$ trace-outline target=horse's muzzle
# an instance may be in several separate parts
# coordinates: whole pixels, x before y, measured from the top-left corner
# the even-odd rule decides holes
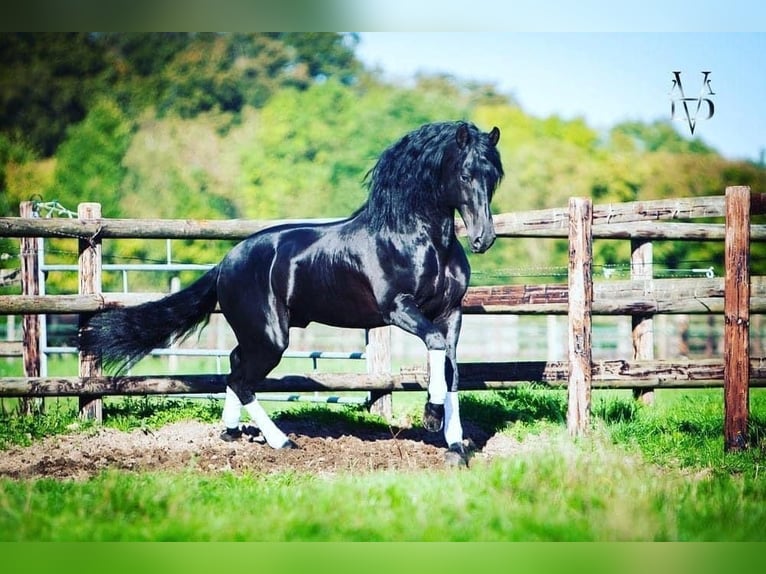
[[[472,237],[469,244],[471,251],[475,253],[483,253],[489,249],[494,244],[496,237],[494,229],[490,228],[488,232],[485,232],[475,237]]]

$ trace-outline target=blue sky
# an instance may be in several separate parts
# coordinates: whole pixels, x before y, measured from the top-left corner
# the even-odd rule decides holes
[[[702,87],[702,71],[709,71],[715,112],[711,119],[697,123],[694,134],[729,158],[757,160],[766,145],[766,33],[530,33],[476,31],[472,32],[383,32],[363,33],[356,53],[367,65],[380,67],[388,78],[407,82],[418,72],[448,73],[463,79],[491,82],[504,92],[513,94],[527,112],[539,117],[556,115],[569,119],[580,116],[594,129],[607,129],[616,123],[628,120],[651,121],[670,118],[673,72],[680,70],[686,96],[698,97]],[[687,122],[673,123],[680,134],[690,136]]]

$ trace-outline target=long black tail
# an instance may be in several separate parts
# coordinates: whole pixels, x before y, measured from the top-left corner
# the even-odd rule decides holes
[[[207,321],[217,302],[217,290],[218,267],[215,267],[189,287],[159,300],[131,307],[109,309],[95,314],[79,331],[79,347],[82,351],[100,356],[105,369],[119,374],[156,348],[163,347],[189,334],[199,325]]]

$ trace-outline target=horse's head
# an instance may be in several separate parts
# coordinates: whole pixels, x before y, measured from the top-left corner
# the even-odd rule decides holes
[[[443,175],[448,205],[458,210],[466,227],[470,250],[476,253],[482,253],[491,247],[496,237],[490,205],[495,190],[503,175],[503,171],[497,146],[500,135],[500,130],[496,126],[488,133],[483,133],[470,124],[460,123],[455,132],[456,154],[445,162]]]

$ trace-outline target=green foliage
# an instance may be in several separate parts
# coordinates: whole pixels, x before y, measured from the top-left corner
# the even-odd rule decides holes
[[[2,213],[8,213],[14,208],[18,209],[18,205],[10,205],[8,201],[8,195],[7,172],[15,166],[26,164],[34,159],[34,154],[27,144],[22,140],[12,138],[0,132],[0,193],[0,208],[2,208]]]
[[[307,87],[313,82],[335,76],[347,83],[352,83],[360,67],[352,53],[357,39],[353,34],[326,33],[232,34],[179,33],[0,33],[0,132],[25,137],[32,147],[44,156],[52,155],[64,137],[69,126],[82,120],[105,93],[133,118],[149,107],[156,106],[161,114],[175,114],[189,118],[214,109],[238,114],[244,105],[261,106],[277,90],[285,86]]]
[[[461,393],[460,401],[461,416],[474,422],[489,432],[498,432],[515,423],[528,424],[541,421],[556,423],[564,422],[566,415],[566,395],[559,390],[549,389],[541,385],[526,385],[503,391]]]
[[[271,218],[338,217],[347,216],[362,204],[366,196],[363,179],[381,152],[404,133],[424,123],[463,116],[465,112],[445,101],[434,101],[429,95],[370,83],[362,90],[346,86],[334,80],[329,80],[303,91],[285,89],[273,97],[263,109],[259,119],[260,128],[254,140],[243,151],[243,174],[246,186],[237,201],[246,216],[260,219]]]
[[[13,445],[20,445],[25,446],[30,445],[33,441],[40,440],[46,437],[72,431],[77,420],[77,410],[73,404],[55,402],[53,408],[47,408],[44,413],[31,416],[21,416],[13,408],[8,409],[4,403],[0,414],[0,451],[4,450]],[[89,425],[78,426],[83,429]]]
[[[156,429],[170,423],[186,420],[200,420],[204,422],[216,422],[220,420],[221,406],[220,402],[214,399],[201,400],[143,396],[138,398],[126,397],[108,401],[104,404],[103,411],[105,426],[119,429],[127,432],[137,428],[144,429]]]
[[[48,156],[53,153],[70,125],[83,119],[95,95],[102,88],[101,75],[106,67],[104,56],[91,35],[84,33],[0,33],[0,132],[24,139],[39,154]]]
[[[690,140],[681,137],[668,121],[656,121],[649,124],[638,122],[627,122],[619,124],[613,127],[609,135],[611,145],[617,149],[644,152],[656,152],[661,151],[676,154],[714,154],[715,150],[708,146],[698,138]]]
[[[52,193],[64,205],[74,206],[83,201],[92,201],[97,197],[102,204],[102,213],[104,217],[117,217],[120,213],[116,199],[120,185],[125,175],[122,159],[130,143],[132,135],[132,125],[115,103],[108,100],[101,100],[91,110],[84,121],[72,127],[57,154],[57,162]]]
[[[35,154],[24,140],[14,138],[0,132],[0,215],[19,215],[19,202],[27,198],[22,198],[12,194],[8,184],[9,175],[18,172],[20,167],[30,163],[35,158]],[[18,253],[18,240],[4,238],[0,238],[0,254]]]

